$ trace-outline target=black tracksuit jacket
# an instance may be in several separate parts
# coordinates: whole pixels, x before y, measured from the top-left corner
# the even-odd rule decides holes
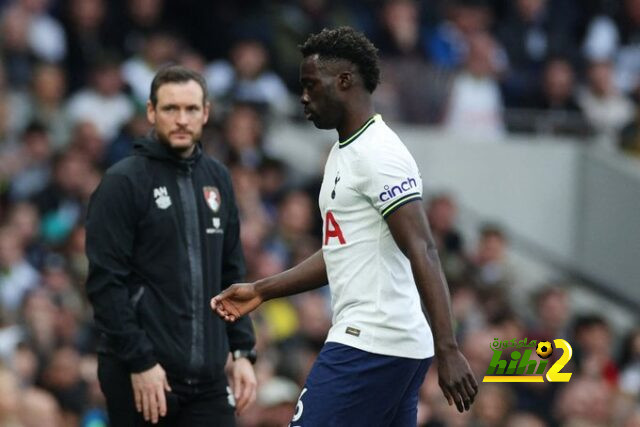
[[[87,293],[94,310],[95,323],[102,335],[98,351],[114,355],[124,362],[132,372],[141,372],[160,362],[169,377],[200,380],[213,380],[221,375],[230,350],[254,348],[255,340],[250,320],[246,317],[228,325],[210,310],[209,300],[231,284],[240,281],[244,274],[244,263],[239,233],[239,220],[229,173],[221,163],[202,154],[199,145],[190,159],[180,159],[167,147],[151,137],[135,145],[133,155],[110,167],[90,201],[86,224],[86,249],[90,264]]]

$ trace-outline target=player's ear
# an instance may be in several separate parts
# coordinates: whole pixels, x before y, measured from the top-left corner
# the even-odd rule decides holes
[[[349,89],[353,84],[353,79],[354,77],[352,72],[348,71],[342,71],[338,76],[338,84],[340,89],[345,90]]]
[[[152,100],[148,100],[147,102],[146,109],[146,113],[148,121],[153,125],[154,123],[155,125],[155,107],[151,101]]]

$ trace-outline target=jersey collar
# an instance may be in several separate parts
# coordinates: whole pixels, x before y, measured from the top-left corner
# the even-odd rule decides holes
[[[376,114],[369,119],[356,131],[349,137],[343,141],[339,141],[339,148],[343,148],[355,141],[360,135],[378,119],[381,117],[380,114]]]

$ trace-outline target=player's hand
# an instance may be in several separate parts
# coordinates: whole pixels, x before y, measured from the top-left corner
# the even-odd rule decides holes
[[[145,420],[155,424],[159,421],[159,417],[164,417],[167,413],[167,406],[166,402],[165,391],[172,391],[168,383],[164,369],[158,363],[148,370],[140,373],[132,373],[131,378],[136,408],[138,412],[142,412]]]
[[[257,382],[253,367],[250,361],[246,358],[239,358],[235,361],[231,362],[229,369],[229,378],[235,401],[236,409],[236,414],[239,415],[250,405],[254,402],[256,398]]]
[[[262,303],[262,298],[256,291],[254,283],[245,283],[241,284],[235,284],[231,286],[218,295],[211,299],[210,305],[212,309],[222,318],[226,321],[233,322],[242,316],[252,311]]]
[[[444,395],[448,401],[449,405],[455,404],[459,412],[463,412],[469,409],[474,400],[478,390],[477,382],[466,359],[458,349],[440,353],[437,356],[439,383]]]

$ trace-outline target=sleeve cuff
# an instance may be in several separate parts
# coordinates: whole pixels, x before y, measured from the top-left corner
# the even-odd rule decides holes
[[[399,208],[404,205],[412,201],[417,200],[422,200],[422,197],[420,193],[412,193],[398,199],[382,210],[381,214],[385,219]]]
[[[158,363],[155,357],[151,354],[147,354],[135,359],[129,361],[128,364],[129,368],[132,373],[138,373],[146,371],[154,366]]]

